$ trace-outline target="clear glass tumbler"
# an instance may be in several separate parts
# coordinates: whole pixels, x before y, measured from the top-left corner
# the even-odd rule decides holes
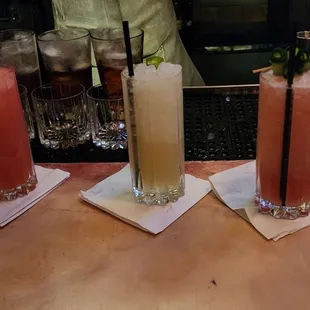
[[[122,77],[126,122],[127,126],[129,154],[133,188],[133,193],[137,201],[151,205],[164,205],[170,202],[174,202],[184,195],[184,144],[183,111],[182,70],[181,65],[161,64],[157,71],[154,67],[146,74],[146,65],[140,64],[135,69],[135,74],[134,78],[129,78],[127,70],[123,70]]]
[[[54,30],[42,33],[38,37],[38,43],[40,51],[42,55],[45,66],[48,72],[50,82],[53,85],[61,84],[66,85],[77,85],[82,84],[87,89],[92,86],[91,52],[91,48],[90,35],[88,30],[75,28],[73,29],[68,29]]]
[[[85,89],[83,85],[77,84],[71,87],[70,85],[57,85],[47,84],[35,89],[32,93],[32,99],[34,107],[39,136],[41,143],[46,147],[54,149],[66,149],[72,147],[74,148],[81,144],[86,143],[91,137],[89,116],[89,111],[85,94]]]
[[[0,201],[7,200],[13,200],[18,197],[26,195],[36,187],[37,181],[35,172],[29,143],[29,139],[17,85],[15,74],[15,70],[12,68],[0,66],[0,153]]]
[[[36,88],[41,85],[41,80],[37,48],[35,33],[29,30],[15,29],[7,30],[0,31],[0,64],[2,64],[14,67],[16,71],[17,79],[18,83],[23,85],[28,89],[29,94]]]
[[[106,89],[110,96],[118,97],[122,94],[121,71],[126,68],[127,64],[126,50],[125,45],[123,32],[123,28],[112,28],[108,29],[99,29],[91,30],[91,37],[100,78],[102,84],[110,88]],[[136,64],[143,62],[143,44],[144,34],[143,30],[136,28],[130,28],[130,35],[133,58],[133,63]]]
[[[27,89],[24,85],[19,84],[18,86],[20,95],[20,97],[24,113],[24,115],[28,131],[29,139],[34,139],[35,135],[35,133],[33,121],[32,114],[29,103]]]
[[[287,219],[294,219],[309,215],[310,207],[310,189],[309,185],[310,165],[309,155],[310,153],[310,144],[309,140],[310,132],[310,107],[309,103],[310,93],[310,71],[306,63],[304,72],[295,76],[292,88],[293,93],[292,98],[292,124],[290,138],[290,147],[287,186],[286,205],[282,205],[282,201],[280,195],[281,167],[286,97],[287,81],[284,77],[275,75],[272,70],[261,73],[260,80],[259,102],[258,125],[257,148],[257,191],[256,202],[262,213],[271,215],[276,218]],[[309,59],[310,36],[310,32],[302,32],[298,34],[298,44],[302,53],[307,53]]]
[[[123,99],[122,97],[110,99],[106,92],[107,85],[95,85],[87,91],[88,102],[90,107],[91,119],[92,139],[95,145],[104,149],[108,149],[110,148],[114,150],[127,148],[127,135],[124,110]]]

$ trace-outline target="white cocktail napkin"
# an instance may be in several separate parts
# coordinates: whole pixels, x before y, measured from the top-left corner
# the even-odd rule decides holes
[[[220,200],[226,204],[231,209],[240,215],[244,219],[250,223],[263,235],[268,239],[272,239],[276,241],[285,236],[295,232],[310,225],[310,216],[293,220],[288,220],[276,219],[271,216],[261,214],[256,206],[254,201],[256,182],[255,183],[256,173],[256,165],[255,160],[251,162],[216,174],[209,178],[214,192]]]
[[[50,169],[44,168],[40,166],[35,166],[35,170],[37,175],[38,183],[35,190],[29,193],[27,196],[21,197],[13,201],[6,202],[0,202],[0,227],[4,226],[28,210],[38,202],[46,196],[57,187],[65,180],[70,177],[70,173],[57,169]]]
[[[93,205],[134,226],[151,233],[156,234],[160,233],[211,191],[211,186],[208,181],[196,178],[190,175],[185,175],[185,195],[179,199],[176,203],[171,203],[166,206],[149,206],[137,203],[132,195],[131,178],[129,164],[117,173],[107,178],[90,189],[85,192],[81,191],[81,198]]]

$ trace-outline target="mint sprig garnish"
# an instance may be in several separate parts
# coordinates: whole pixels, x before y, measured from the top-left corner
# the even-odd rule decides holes
[[[274,75],[281,76],[287,78],[287,71],[289,56],[289,47],[288,47],[284,49],[284,50],[280,48],[276,48],[272,53],[270,60],[270,61]],[[306,51],[299,48],[296,48],[295,52],[294,67],[295,74],[301,74],[305,72],[306,71],[310,70],[310,60],[309,53]]]

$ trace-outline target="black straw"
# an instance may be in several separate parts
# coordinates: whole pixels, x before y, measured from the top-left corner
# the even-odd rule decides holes
[[[282,201],[282,206],[286,206],[287,186],[288,177],[289,159],[290,150],[291,134],[292,119],[293,107],[293,91],[292,87],[295,71],[294,64],[295,64],[296,34],[296,24],[294,24],[293,31],[293,36],[289,52],[288,70],[287,77],[286,101],[285,106],[285,115],[283,135],[282,157],[281,166],[280,193],[281,203]]]
[[[134,99],[133,80],[130,78],[128,78],[127,81],[128,103],[129,109],[128,113],[130,114],[130,122],[131,130],[132,134],[130,143],[133,150],[137,150],[137,144],[138,146],[137,138],[136,117]],[[129,77],[133,77],[134,73],[132,53],[128,21],[123,21],[123,30],[126,48],[127,62]],[[138,164],[139,162],[139,155],[137,151],[135,151],[132,158],[130,158],[130,164],[135,174],[133,180],[133,185],[136,190],[141,188],[140,182],[141,178],[139,176],[140,173]]]
[[[125,42],[127,59],[128,72],[130,77],[134,76],[133,60],[132,53],[130,37],[129,26],[128,21],[123,21],[123,30]]]

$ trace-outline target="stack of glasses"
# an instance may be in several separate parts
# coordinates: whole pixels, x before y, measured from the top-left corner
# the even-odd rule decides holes
[[[6,30],[0,32],[0,64],[15,68],[19,88],[30,140],[35,137],[35,122],[41,144],[51,149],[65,149],[83,144],[92,139],[95,145],[104,149],[112,149],[127,148],[127,134],[125,121],[121,77],[121,72],[126,66],[126,55],[124,38],[122,29],[96,29],[90,33],[87,29],[74,29],[51,30],[38,36],[37,41],[50,84],[41,85],[41,79],[35,35],[32,31],[22,30]],[[133,28],[130,30],[134,64],[141,63],[143,59],[143,40],[144,34],[141,29]],[[93,86],[92,76],[91,47],[91,41],[97,63],[101,84]]]

